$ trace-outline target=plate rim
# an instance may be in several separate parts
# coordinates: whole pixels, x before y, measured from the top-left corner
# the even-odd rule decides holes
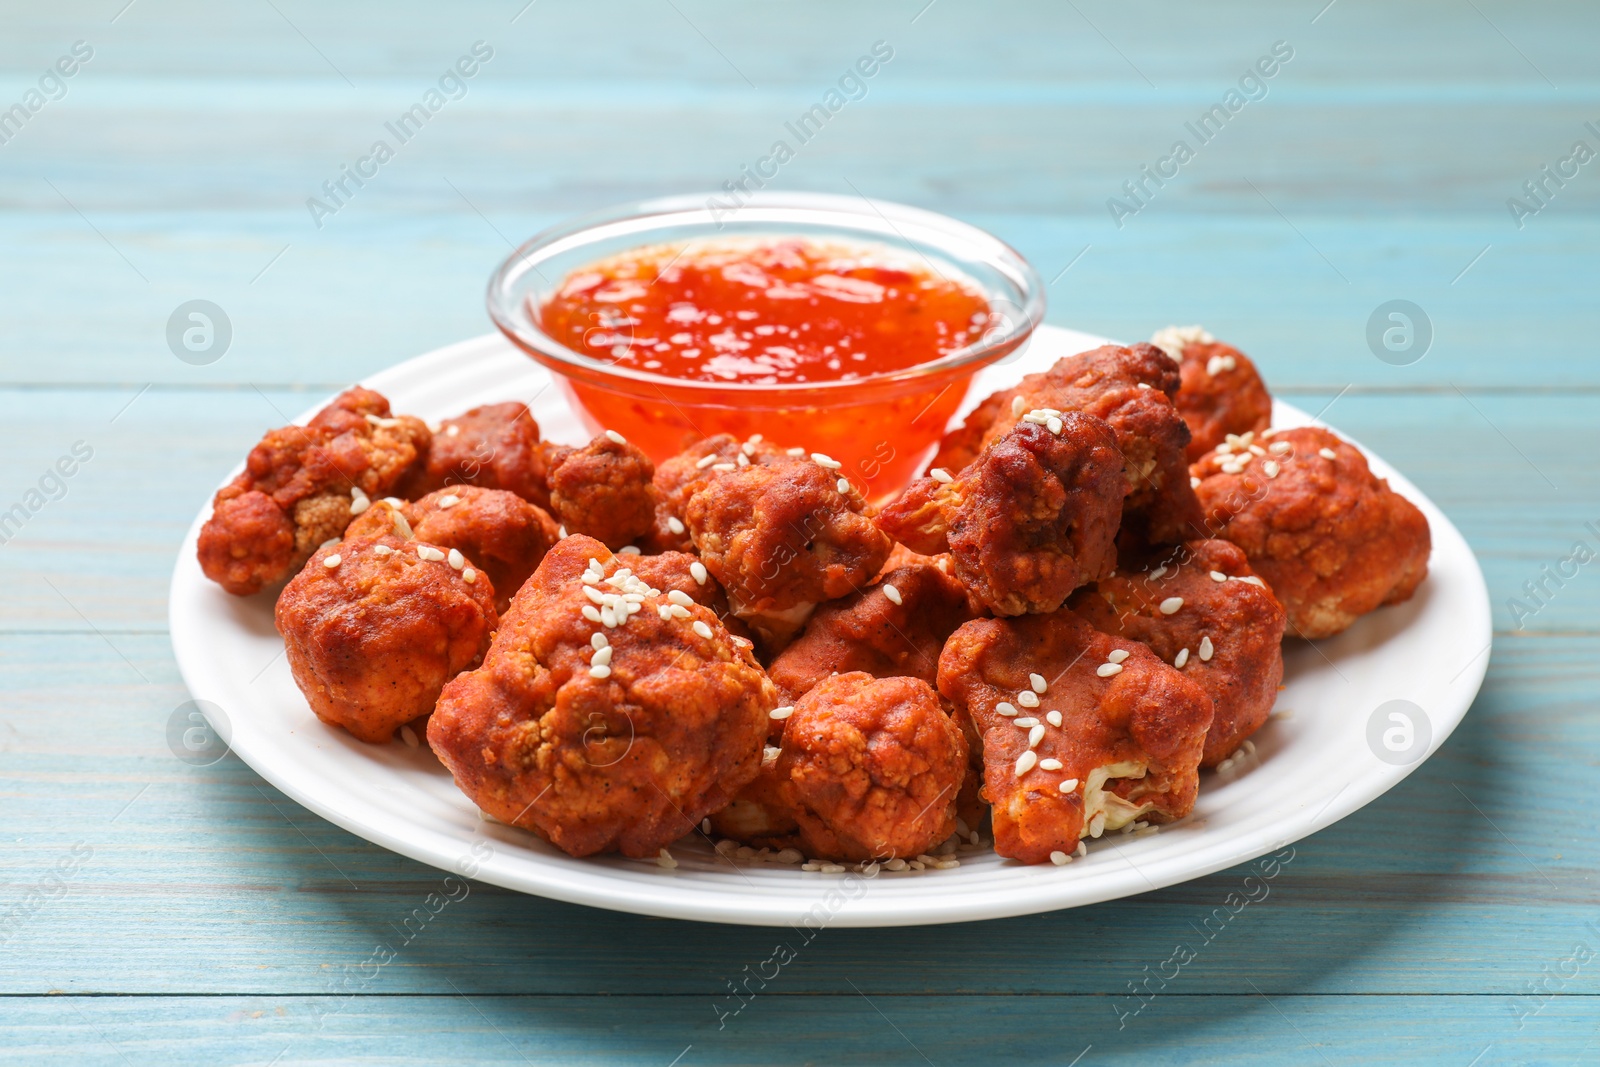
[[[1211,843],[1197,863],[1185,859],[1185,853],[1163,857],[1153,877],[1125,856],[1144,884],[1130,887],[1105,870],[1093,881],[1109,883],[1085,893],[1080,880],[1051,885],[1028,874],[1044,869],[1016,864],[1019,884],[993,900],[960,899],[952,903],[934,892],[915,892],[876,907],[830,909],[827,925],[863,928],[913,926],[1005,918],[1074,908],[1137,895],[1206,876],[1259,857],[1325,829],[1383,796],[1434,756],[1459,725],[1479,693],[1493,654],[1492,608],[1480,560],[1448,516],[1400,472],[1358,441],[1341,432],[1428,514],[1435,553],[1442,538],[1456,542],[1471,565],[1463,576],[1473,587],[1465,591],[1476,613],[1472,647],[1484,646],[1428,708],[1431,737],[1427,753],[1405,766],[1378,763],[1345,783],[1323,807],[1306,819],[1297,811],[1277,822],[1291,828],[1274,837],[1242,827]],[[574,904],[663,918],[772,927],[801,923],[809,911],[777,911],[759,889],[732,898],[728,893],[687,891],[668,882],[647,885],[605,876],[609,859],[538,855],[548,869],[538,878],[503,862],[493,843],[528,846],[525,832],[482,820],[469,840],[411,826],[409,835],[391,828],[389,817],[362,818],[370,805],[348,794],[342,807],[305,788],[268,755],[239,751],[228,731],[222,734],[241,761],[295,803],[354,835],[430,867],[520,892]],[[195,551],[199,531],[210,512],[209,499],[200,508],[183,539],[168,588],[168,631],[179,673],[190,696],[201,700],[209,673],[190,634],[184,599],[199,572]],[[432,349],[363,377],[360,384],[382,390],[386,378],[510,346],[498,333],[488,333]],[[1118,342],[1048,324],[1038,327],[1039,336],[1094,344]],[[819,904],[836,891],[841,876],[810,873]],[[1324,426],[1325,421],[1274,397],[1274,425],[1282,413]],[[435,836],[456,841],[455,855],[428,843]],[[945,872],[927,871],[913,877],[932,888]],[[323,399],[293,420],[302,425],[328,401]],[[581,863],[588,876],[565,877],[574,862]],[[244,469],[241,459],[220,485]],[[964,400],[961,413],[968,411],[976,390]],[[491,842],[483,856],[479,843]]]

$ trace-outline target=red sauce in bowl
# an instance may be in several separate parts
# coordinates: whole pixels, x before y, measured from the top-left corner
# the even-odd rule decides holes
[[[768,385],[847,380],[918,366],[975,343],[987,327],[989,307],[986,298],[966,281],[945,278],[918,261],[887,257],[879,251],[791,239],[679,247],[657,246],[638,249],[571,274],[539,312],[540,325],[552,337],[572,349],[613,364],[687,380]]]
[[[842,471],[870,497],[887,500],[909,481],[964,398],[976,365],[912,371],[980,341],[997,315],[976,283],[941,273],[920,256],[878,245],[751,237],[640,247],[572,271],[542,304],[530,308],[541,329],[562,346],[614,368],[671,380],[654,381],[596,371],[558,378],[592,430],[617,429],[659,462],[701,438],[723,432],[826,453],[844,463]]]

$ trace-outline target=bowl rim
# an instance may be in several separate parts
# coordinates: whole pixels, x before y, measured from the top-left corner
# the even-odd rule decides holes
[[[679,395],[740,393],[795,397],[821,392],[860,391],[935,380],[997,362],[1024,346],[1046,314],[1045,288],[1037,271],[1017,250],[986,230],[943,214],[894,202],[828,193],[760,191],[726,205],[717,201],[726,194],[681,194],[614,205],[546,227],[514,250],[496,269],[487,283],[486,304],[492,322],[515,346],[554,372],[602,386],[632,383],[659,391],[667,387]],[[990,296],[990,306],[1004,311],[1003,326],[987,331],[979,341],[925,363],[850,379],[775,383],[728,382],[681,378],[617,365],[574,350],[547,334],[526,310],[527,298],[517,295],[520,282],[530,271],[552,284],[537,268],[541,259],[582,246],[599,236],[638,235],[637,248],[661,242],[650,235],[668,226],[719,224],[722,216],[737,214],[759,221],[836,225],[842,239],[898,238],[927,261],[924,247],[957,259],[980,259],[1010,284],[1017,299]],[[958,242],[983,254],[950,251]]]

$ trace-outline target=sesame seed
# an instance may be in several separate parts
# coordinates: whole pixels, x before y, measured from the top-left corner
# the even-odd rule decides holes
[[[811,459],[819,465],[829,469],[841,469],[842,463],[825,454],[814,452],[811,455]]]
[[[1128,658],[1129,654],[1128,650],[1118,649],[1113,649],[1107,656],[1107,661],[1114,664],[1119,664],[1123,662]]]
[[[1074,852],[1074,856],[1081,858],[1087,856],[1087,848],[1084,842],[1080,840]]]
[[[684,523],[675,516],[669,516],[667,520],[667,526],[669,531],[675,535],[682,535],[685,531]]]
[[[1018,713],[1017,708],[1008,702],[1002,701],[996,705],[995,711],[1000,715],[1006,717],[1015,717]]]
[[[608,645],[595,650],[592,655],[590,662],[591,666],[609,666],[611,662],[614,649]]]
[[[1019,717],[1014,720],[1013,725],[1023,728],[1030,728],[1038,725],[1039,719],[1032,717]]]
[[[1053,434],[1059,435],[1062,432],[1063,426],[1062,420],[1058,417],[1052,416],[1047,419],[1047,428]]]
[[[352,487],[352,502],[350,510],[352,516],[363,514],[370,507],[371,501],[360,487]]]
[[[582,610],[582,615],[590,621],[598,624],[602,622],[602,618],[597,608],[592,605],[583,605]]]
[[[420,558],[427,561],[434,562],[444,561],[446,558],[445,553],[436,548],[420,543],[417,547],[417,553]]]
[[[1174,659],[1173,664],[1174,668],[1182,669],[1187,663],[1189,656],[1189,650],[1186,646],[1178,652]]]
[[[1198,655],[1202,662],[1208,662],[1212,659],[1214,652],[1214,646],[1209,636],[1203,636],[1198,647]]]
[[[1212,580],[1219,583],[1226,581],[1228,577],[1225,573],[1213,570],[1209,572],[1209,575]]]
[[[1328,460],[1337,460],[1337,454],[1332,448],[1324,447],[1319,450],[1319,455]]]
[[[1047,683],[1043,676],[1037,673],[1030,673],[1029,677],[1030,685],[1034,692],[1040,694],[1044,694],[1047,689]]]
[[[836,488],[839,493],[846,494],[850,493],[850,483],[847,478],[840,477],[836,483]]]
[[[1170,597],[1165,599],[1160,603],[1159,608],[1160,612],[1165,615],[1170,615],[1175,613],[1182,607],[1184,602],[1181,597]]]
[[[737,466],[733,463],[722,462],[713,464],[711,468],[714,471],[723,472],[734,471]]]
[[[1017,703],[1026,708],[1035,708],[1039,706],[1039,702],[1038,695],[1030,690],[1020,691],[1017,697]]]
[[[338,567],[343,558],[338,553],[334,553],[324,558],[323,565],[330,569]]]
[[[558,538],[563,540],[568,538],[570,535],[564,524],[558,525]]]
[[[688,607],[697,603],[683,591],[674,589],[667,593],[667,598],[670,603]]]
[[[457,436],[460,432],[460,427],[454,424],[450,424],[445,429],[445,435],[451,437]]]
[[[1030,749],[1035,748],[1043,738],[1047,728],[1043,724],[1032,726],[1029,730],[1028,742]]]
[[[367,422],[375,427],[386,428],[391,428],[400,425],[400,419],[396,418],[386,418],[378,416],[374,414],[368,413],[365,417]]]
[[[1274,478],[1278,475],[1280,468],[1278,464],[1274,461],[1269,460],[1263,463],[1263,470],[1268,478]]]
[[[1060,728],[1063,721],[1061,712],[1058,710],[1050,710],[1045,717],[1047,722],[1052,726]]]
[[[672,617],[671,606],[663,604],[658,606],[656,610],[660,618],[664,621],[670,621]]]
[[[704,585],[708,576],[706,568],[702,562],[696,560],[691,562],[690,567],[691,574],[697,584]]]
[[[1067,864],[1072,858],[1065,853],[1059,850],[1054,850],[1049,855],[1052,864],[1059,866]]]
[[[580,581],[584,584],[590,586],[598,584],[602,579],[592,571],[585,571],[580,577]]]
[[[743,451],[735,455],[736,466],[741,467],[745,467],[751,465],[748,457]]]
[[[397,510],[392,512],[392,523],[395,536],[409,541],[414,536],[408,520]]]
[[[622,622],[626,620],[626,612],[620,621],[618,618],[615,609],[609,605],[600,608],[600,620],[602,624],[608,628],[615,628]]]
[[[1064,794],[1070,793],[1077,789],[1080,780],[1076,778],[1070,778],[1062,781],[1058,786],[1058,790]]]
[[[591,637],[590,642],[593,649],[598,650],[608,647],[609,643],[608,639],[605,634],[596,631]]]
[[[1167,565],[1162,565],[1149,572],[1149,576],[1152,580],[1161,578],[1167,573],[1168,569]]]
[[[438,507],[442,509],[447,509],[461,502],[459,496],[452,494],[448,494],[437,501]]]
[[[627,545],[618,550],[618,555],[641,555],[643,550],[633,545]]]
[[[710,639],[712,636],[712,632],[708,624],[702,620],[696,620],[693,625],[694,630],[701,638]]]
[[[1017,759],[1015,765],[1015,773],[1019,776],[1031,770],[1037,764],[1038,760],[1037,754],[1030,748],[1022,753]]]
[[[449,564],[453,569],[460,570],[465,566],[465,558],[458,549],[451,548],[446,556]]]
[[[1197,477],[1191,476],[1190,479],[1191,488],[1198,488],[1201,483],[1201,479]]]
[[[1060,760],[1053,758],[1045,758],[1040,761],[1039,765],[1041,769],[1048,770],[1061,770],[1063,765]]]
[[[414,730],[408,725],[402,725],[399,732],[402,740],[408,747],[415,749],[420,747],[420,742],[418,737]]]
[[[944,484],[950,484],[953,480],[952,476],[944,468],[934,468],[929,471],[929,477],[937,483]]]
[[[1285,441],[1278,441],[1269,446],[1268,451],[1275,455],[1281,455],[1289,451],[1292,447],[1291,442]]]
[[[592,585],[585,585],[582,587],[582,591],[590,601],[597,605],[603,604],[606,599],[606,594]]]
[[[607,429],[603,435],[616,444],[623,445],[627,443],[625,438],[619,433],[612,429]]]
[[[794,447],[786,450],[786,455],[793,457],[799,457],[805,455],[805,449],[801,447]]]
[[[678,867],[678,863],[671,855],[666,848],[661,848],[656,861],[661,868],[672,869]]]
[[[1237,576],[1235,580],[1256,586],[1262,588],[1266,588],[1264,581],[1257,576],[1252,575],[1248,576]]]
[[[697,469],[704,469],[717,461],[718,457],[716,453],[710,453],[696,461],[695,465]]]
[[[1260,446],[1252,443],[1248,448],[1249,452],[1257,456],[1264,456],[1267,454],[1265,449]]]
[[[1097,838],[1103,833],[1106,816],[1105,812],[1097,812],[1089,821],[1088,828],[1090,836]]]
[[[1023,399],[1020,395],[1013,397],[1011,404],[1011,412],[1013,418],[1020,418],[1026,406]]]
[[[1121,673],[1123,668],[1120,664],[1110,663],[1104,663],[1099,666],[1096,672],[1099,677],[1105,678],[1114,676]]]
[[[691,613],[687,608],[676,604],[666,605],[667,617],[681,619],[690,617]]]
[[[901,594],[895,586],[886,582],[881,588],[886,598],[896,605],[903,605],[903,600]]]
[[[471,568],[466,568],[462,573],[463,580],[468,584],[475,584],[477,577],[477,572]]]
[[[385,557],[393,553],[393,549],[386,545],[379,544],[374,547],[374,554],[381,557]]]
[[[587,570],[599,576],[604,576],[604,567],[596,558],[589,558],[587,562]]]
[[[1152,388],[1148,383],[1141,382],[1137,383],[1137,388],[1149,390],[1148,389]]]
[[[795,710],[793,706],[783,706],[772,710],[769,714],[769,718],[773,720],[784,720],[791,716]]]
[[[590,676],[596,679],[604,679],[610,676],[611,672],[611,668],[606,665],[594,665],[589,668],[589,672]]]

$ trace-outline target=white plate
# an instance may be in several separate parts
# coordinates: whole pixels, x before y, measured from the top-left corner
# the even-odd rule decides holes
[[[959,868],[863,876],[811,873],[774,865],[733,866],[701,842],[674,846],[677,869],[615,857],[573,859],[522,831],[484,821],[425,747],[369,746],[317,721],[291,679],[273,623],[273,595],[234,598],[204,578],[195,559],[196,536],[210,508],[201,509],[179,555],[171,586],[170,625],[177,662],[193,697],[220,706],[228,723],[214,723],[240,758],[294,801],[355,834],[413,859],[505,887],[576,903],[657,916],[758,925],[894,926],[989,919],[1091,904],[1182,882],[1261,856],[1347,816],[1394,786],[1444,741],[1466,712],[1486,671],[1491,631],[1488,594],[1477,561],[1459,532],[1434,505],[1378,457],[1367,454],[1375,471],[1423,509],[1433,530],[1430,575],[1411,602],[1372,613],[1335,639],[1287,646],[1285,684],[1277,705],[1293,716],[1274,719],[1254,737],[1260,761],[1227,778],[1207,773],[1192,817],[1150,836],[1111,836],[1091,844],[1088,856],[1063,867],[1028,867],[985,854],[963,857]],[[363,383],[388,395],[396,409],[435,420],[481,403],[517,398],[529,402],[546,436],[575,442],[587,436],[544,370],[493,334],[446,347],[384,371]],[[1369,741],[1369,720],[1380,705],[1400,698],[1422,708],[1431,740],[1417,760],[1399,766],[1379,759]],[[968,402],[1103,339],[1043,326],[1022,358],[984,372]],[[1310,422],[1306,413],[1278,402],[1277,426]]]

